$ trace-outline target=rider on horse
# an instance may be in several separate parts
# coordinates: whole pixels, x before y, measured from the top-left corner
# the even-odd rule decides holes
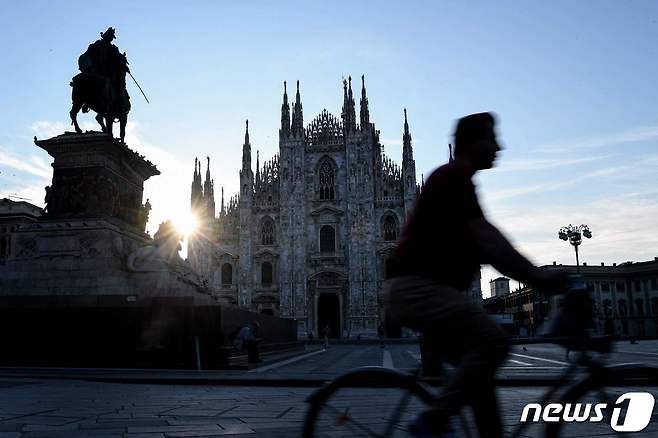
[[[78,65],[81,73],[75,76],[71,84],[73,88],[73,107],[71,113],[72,122],[77,132],[81,132],[76,119],[77,112],[81,109],[85,112],[91,109],[97,112],[96,119],[105,132],[111,133],[113,120],[117,117],[121,123],[121,139],[125,134],[125,121],[130,110],[130,102],[125,81],[125,75],[130,72],[125,54],[120,53],[118,48],[112,42],[115,37],[115,30],[111,27],[101,34],[101,38],[90,45],[86,51],[78,58]]]

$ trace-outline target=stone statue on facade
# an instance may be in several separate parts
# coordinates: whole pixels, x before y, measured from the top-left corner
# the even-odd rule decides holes
[[[53,201],[53,192],[51,188],[51,186],[46,186],[45,189],[45,194],[44,203],[45,205],[43,210],[44,214],[48,214]]]
[[[149,199],[147,199],[144,205],[140,206],[138,214],[138,227],[141,231],[145,230],[149,217],[152,207]]]
[[[120,124],[120,139],[124,141],[127,118],[131,106],[125,79],[126,73],[130,73],[126,53],[122,54],[112,42],[115,37],[115,30],[111,27],[101,34],[101,39],[91,44],[85,52],[78,59],[79,68],[81,72],[72,79],[72,108],[70,112],[70,117],[77,133],[82,133],[77,121],[77,114],[81,109],[85,114],[90,109],[97,113],[96,118],[103,131],[112,135],[112,127],[116,118]]]

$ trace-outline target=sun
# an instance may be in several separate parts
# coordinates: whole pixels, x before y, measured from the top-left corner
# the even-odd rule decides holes
[[[191,212],[183,213],[173,220],[176,230],[182,234],[186,237],[193,235],[196,231],[198,226],[198,222],[196,216]]]

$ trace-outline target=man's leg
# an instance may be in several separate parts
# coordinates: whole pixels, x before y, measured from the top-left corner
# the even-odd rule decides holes
[[[247,350],[248,356],[248,363],[255,363],[259,361],[258,352],[258,346],[257,341],[253,340],[245,340],[244,343],[245,349]]]
[[[446,331],[429,337],[430,341],[436,343],[442,354],[452,358],[458,365],[455,373],[445,386],[436,408],[423,414],[423,419],[427,424],[436,429],[443,427],[448,417],[457,414],[464,405],[472,405],[477,426],[481,436],[494,437],[503,436],[495,393],[494,379],[497,368],[504,362],[509,348],[506,334],[485,314],[477,312],[462,320],[461,324],[454,321],[450,324],[455,332],[446,336]],[[486,341],[481,343],[478,338]],[[456,309],[456,313],[462,313]]]
[[[444,392],[437,407],[422,416],[432,428],[440,428],[450,415],[454,415],[466,404],[473,405],[479,430],[487,436],[495,437],[502,435],[493,386],[496,369],[505,359],[509,346],[507,336],[503,330],[477,306],[471,303],[464,293],[452,288],[439,285],[418,277],[399,277],[387,285],[387,301],[396,318],[403,324],[419,330],[440,350],[442,356],[459,363],[456,373],[445,387]]]
[[[479,393],[477,398],[470,403],[473,410],[477,428],[480,436],[496,436],[488,432],[490,431],[502,431],[502,427],[498,405],[495,390],[495,386],[492,385],[487,388],[483,388]]]

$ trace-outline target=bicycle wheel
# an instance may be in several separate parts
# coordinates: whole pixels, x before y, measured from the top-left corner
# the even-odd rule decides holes
[[[345,374],[311,395],[307,401],[310,405],[306,415],[303,432],[303,438],[332,437],[402,437],[407,435],[406,426],[428,404],[435,399],[425,387],[417,382],[414,376],[393,370],[376,367],[368,367]]]
[[[625,420],[625,413],[613,420],[613,413],[617,399],[623,394],[629,392],[649,392],[658,397],[658,368],[635,365],[621,366],[604,368],[601,372],[587,377],[574,385],[562,396],[559,403],[565,411],[560,413],[560,421],[547,423],[545,433],[546,438],[555,438],[563,436],[572,436],[607,435],[616,433],[611,424],[621,425]],[[653,424],[649,424],[643,433],[653,436],[658,434],[658,427],[654,420]],[[567,404],[569,405],[569,416],[573,417],[578,411],[582,420],[564,421]],[[597,412],[595,405],[605,403],[605,407],[599,409],[601,416]],[[604,417],[596,422],[590,420],[596,420],[598,416]]]

